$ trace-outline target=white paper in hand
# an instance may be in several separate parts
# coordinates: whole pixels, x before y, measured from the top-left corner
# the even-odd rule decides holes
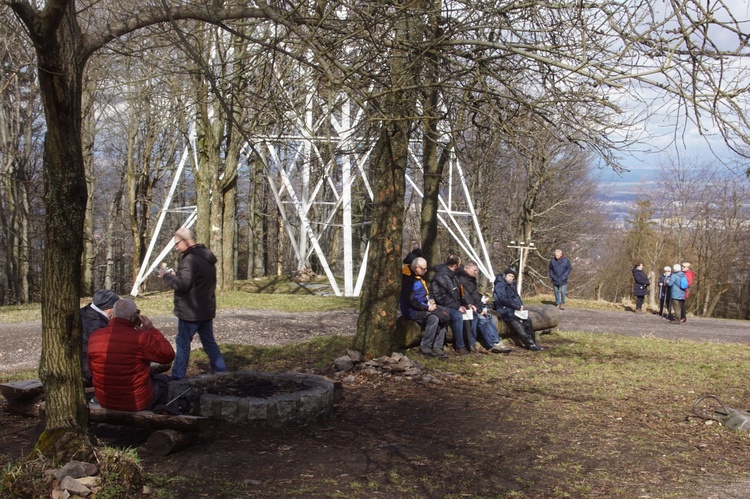
[[[471,309],[466,309],[466,310],[463,315],[463,320],[473,320],[473,310]]]
[[[524,320],[528,319],[528,311],[526,310],[517,310],[513,312],[517,318]]]

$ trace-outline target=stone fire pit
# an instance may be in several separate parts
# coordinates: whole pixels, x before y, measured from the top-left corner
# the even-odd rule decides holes
[[[294,373],[280,374],[256,371],[239,371],[204,375],[170,382],[170,401],[189,389],[188,393],[201,393],[199,398],[193,402],[192,414],[222,421],[233,422],[245,422],[262,425],[279,426],[289,423],[309,421],[329,415],[332,409],[334,397],[334,384],[322,377],[308,374]]]

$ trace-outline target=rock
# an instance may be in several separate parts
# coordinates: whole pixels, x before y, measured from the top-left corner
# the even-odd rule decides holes
[[[351,358],[347,355],[348,356],[343,356],[339,357],[334,360],[334,366],[337,371],[350,371],[353,369],[354,365]]]
[[[78,478],[80,477],[96,475],[98,472],[97,466],[93,464],[77,461],[70,461],[57,471],[54,477],[60,482],[66,477]]]
[[[71,497],[70,493],[66,490],[62,490],[58,488],[54,488],[56,489],[53,489],[51,495],[51,499],[68,499]]]
[[[80,483],[85,486],[91,489],[99,485],[102,479],[98,476],[86,476],[75,479]]]
[[[91,494],[91,490],[70,476],[66,476],[60,484],[60,488],[66,491],[72,495],[77,495],[83,497],[87,497]]]
[[[355,364],[363,362],[364,358],[361,352],[355,350],[347,349],[347,354],[352,361]]]

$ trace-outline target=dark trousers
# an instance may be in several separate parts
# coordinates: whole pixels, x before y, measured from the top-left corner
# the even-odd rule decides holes
[[[679,320],[681,321],[686,319],[686,315],[685,300],[671,299],[671,307],[674,320]]]
[[[169,400],[169,386],[168,388],[169,378],[163,374],[154,374],[151,378],[154,394],[151,402],[147,409],[152,410],[159,405],[166,405]]]

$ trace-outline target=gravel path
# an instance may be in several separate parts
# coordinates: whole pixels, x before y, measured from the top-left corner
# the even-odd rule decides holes
[[[695,318],[689,318],[685,324],[674,325],[656,315],[627,312],[592,310],[567,307],[561,314],[558,332],[577,331],[596,333],[613,333],[647,338],[682,339],[696,341],[708,341],[732,343],[750,343],[750,323],[743,321]],[[223,310],[215,320],[216,339],[219,343],[242,344],[261,346],[276,346],[308,340],[314,337],[336,334],[343,335],[354,335],[358,313],[337,311],[287,314],[262,310]],[[36,368],[41,351],[41,321],[32,321],[20,323],[0,323],[0,372]],[[150,317],[155,324],[172,342],[176,333],[177,320],[172,316]],[[196,349],[200,345],[196,336],[193,345]]]

